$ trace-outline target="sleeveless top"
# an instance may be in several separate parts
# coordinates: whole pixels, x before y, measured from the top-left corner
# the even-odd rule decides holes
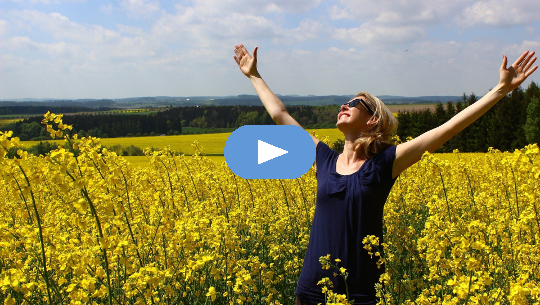
[[[362,242],[367,235],[374,235],[380,238],[378,242],[382,243],[383,233],[383,208],[390,191],[395,181],[392,177],[392,168],[396,151],[396,146],[390,147],[364,162],[358,171],[349,175],[342,175],[336,172],[336,164],[339,154],[321,141],[316,147],[317,187],[317,196],[315,213],[312,225],[309,242],[301,274],[296,289],[297,298],[304,302],[316,304],[325,302],[321,286],[316,283],[326,276],[331,279],[334,285],[334,292],[342,294],[346,293],[344,280],[334,268],[324,270],[318,258],[331,254],[330,260],[334,265],[336,257],[342,261],[337,266],[346,268],[349,274],[347,281],[349,293],[349,299],[355,300],[354,304],[376,304],[375,290],[374,286],[378,281],[380,276],[384,271],[384,265],[377,269],[376,263],[379,257],[369,255]],[[337,277],[333,276],[334,272],[338,273]]]

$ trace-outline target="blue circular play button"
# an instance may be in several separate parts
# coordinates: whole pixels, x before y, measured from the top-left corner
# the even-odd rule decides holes
[[[294,179],[299,177],[306,173],[311,167],[315,160],[315,146],[311,136],[299,126],[291,125],[245,125],[235,130],[227,139],[224,150],[225,160],[228,166],[234,173],[243,178],[248,179]]]

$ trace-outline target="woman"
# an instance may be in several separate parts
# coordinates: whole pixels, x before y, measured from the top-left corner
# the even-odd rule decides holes
[[[319,258],[328,254],[341,260],[340,265],[348,270],[347,286],[350,299],[354,300],[354,304],[377,304],[374,286],[383,270],[376,267],[376,259],[372,259],[363,248],[362,239],[368,235],[376,235],[382,240],[382,228],[383,208],[393,183],[400,173],[421,159],[425,151],[432,152],[476,120],[508,93],[515,89],[539,67],[532,67],[536,59],[533,52],[526,51],[507,69],[507,57],[503,56],[499,84],[482,98],[456,115],[443,125],[429,131],[410,141],[394,146],[390,145],[390,139],[397,126],[397,121],[385,105],[377,98],[366,92],[361,92],[353,99],[340,107],[336,125],[345,137],[344,151],[340,154],[332,150],[325,144],[312,135],[316,148],[317,201],[308,248],[296,291],[298,305],[324,303],[324,295],[316,282],[327,276],[334,282],[334,292],[345,294],[345,284],[343,278],[333,276],[333,271],[322,269]],[[235,47],[235,59],[240,69],[251,81],[266,109],[276,124],[301,126],[288,112],[281,100],[269,89],[257,70],[257,47],[253,52],[253,58],[241,43]]]

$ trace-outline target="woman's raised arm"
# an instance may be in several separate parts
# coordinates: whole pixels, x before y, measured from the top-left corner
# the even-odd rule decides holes
[[[253,85],[265,108],[268,112],[274,122],[279,125],[294,125],[301,126],[288,112],[284,104],[271,90],[261,77],[257,69],[257,52],[258,48],[255,48],[253,52],[253,57],[250,55],[244,46],[241,44],[235,46],[235,54],[234,58],[243,74],[249,78]],[[319,141],[316,137],[312,136],[315,145],[317,145]]]
[[[533,52],[527,52],[522,54],[511,66],[507,68],[507,58],[503,55],[503,62],[500,71],[500,80],[499,84],[483,97],[457,114],[443,125],[431,130],[408,142],[398,145],[396,149],[396,157],[393,167],[393,176],[394,178],[410,166],[420,160],[425,151],[432,152],[479,118],[508,93],[515,89],[529,76],[538,68],[538,66],[532,67],[536,59]]]

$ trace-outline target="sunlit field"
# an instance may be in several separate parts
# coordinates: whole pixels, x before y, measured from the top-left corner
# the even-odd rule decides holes
[[[19,121],[21,119],[4,119],[0,118],[0,127],[2,127],[9,124]]]
[[[79,150],[79,157],[62,148],[40,158],[20,151],[18,160],[5,158],[8,149],[19,144],[10,134],[0,133],[1,191],[0,212],[0,299],[6,304],[294,304],[294,291],[307,245],[315,203],[316,180],[313,169],[298,179],[284,180],[244,180],[232,173],[223,162],[213,162],[195,149],[192,156],[177,156],[167,148],[151,153],[145,166],[130,166],[125,159],[102,147],[98,139],[67,140]],[[365,248],[387,269],[376,288],[383,304],[538,304],[540,300],[540,170],[538,145],[531,145],[511,153],[492,151],[481,154],[450,154],[443,158],[427,154],[398,178],[385,206],[384,223],[385,241],[365,238]],[[49,130],[60,138],[69,128],[57,116],[47,115]],[[335,299],[330,288],[326,293],[329,304],[347,304],[346,295]],[[331,264],[337,258],[330,253]]]
[[[101,139],[102,145],[106,147],[117,145],[127,146],[134,145],[143,149],[148,148],[153,148],[160,149],[169,146],[171,150],[183,153],[187,155],[191,155],[195,152],[192,146],[193,141],[197,141],[202,148],[207,156],[223,156],[226,141],[230,133],[217,133],[213,134],[197,134],[169,136],[139,137],[113,138],[107,138]],[[320,137],[327,137],[328,141],[332,142],[343,137],[339,130],[337,128],[333,129],[309,129],[308,132],[313,133]],[[24,147],[29,147],[40,142],[38,141],[24,141],[20,143]],[[65,140],[52,140],[51,142],[62,144]]]

